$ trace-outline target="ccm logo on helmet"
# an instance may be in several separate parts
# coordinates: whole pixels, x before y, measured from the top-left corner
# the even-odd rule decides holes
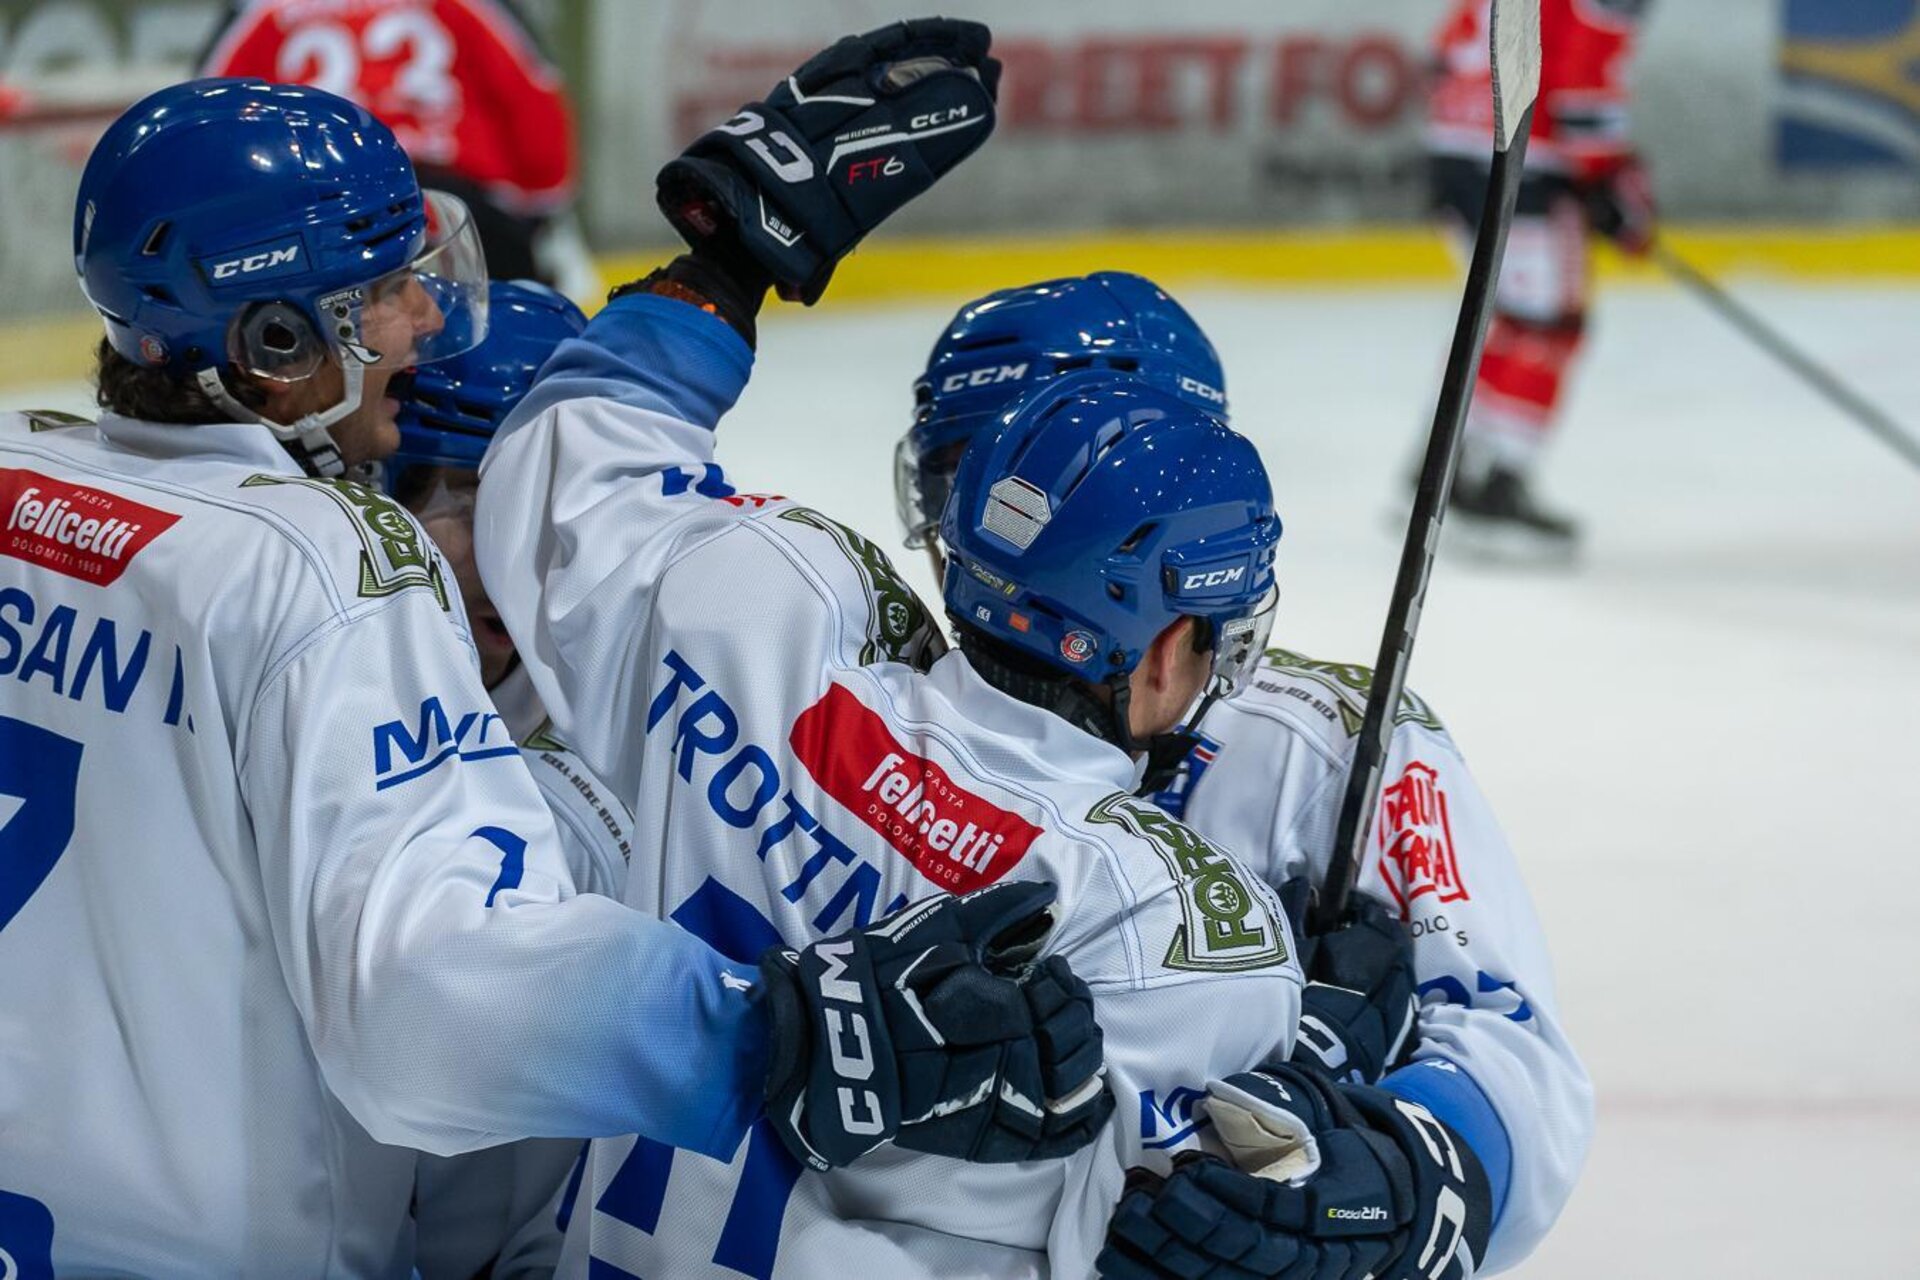
[[[1241,580],[1244,576],[1245,566],[1235,567],[1195,573],[1187,575],[1182,582],[1182,590],[1187,591],[1227,585]]]
[[[246,275],[297,263],[299,248],[298,244],[272,249],[217,263],[213,267],[211,273],[213,279],[218,280],[228,279],[238,275]]]
[[[865,1082],[872,1077],[875,1067],[861,987],[844,977],[853,942],[824,943],[815,950],[826,966],[818,982],[819,991],[823,1002],[852,1006],[846,1010],[830,1007],[824,1009],[831,1066],[836,1075],[847,1082]],[[846,1132],[866,1136],[879,1135],[885,1128],[879,1099],[873,1090],[846,1084],[835,1089],[841,1123]]]
[[[984,387],[1006,381],[1023,379],[1028,371],[1028,364],[1024,362],[1018,364],[986,367],[965,372],[951,374],[942,379],[941,392],[951,393],[970,387]]]
[[[1224,405],[1226,401],[1225,392],[1183,374],[1178,380],[1178,385],[1182,391],[1215,404]]]

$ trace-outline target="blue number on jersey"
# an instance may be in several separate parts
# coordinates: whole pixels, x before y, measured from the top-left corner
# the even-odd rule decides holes
[[[78,774],[83,745],[21,720],[0,715],[0,930],[10,923],[49,874],[71,840],[75,825]]]
[[[783,1216],[802,1169],[763,1118],[751,1127],[740,1179],[713,1255],[714,1263],[760,1280],[770,1280]],[[751,903],[709,877],[670,917],[733,961],[753,966],[763,951],[782,942],[772,922]],[[652,1235],[657,1228],[675,1155],[675,1148],[641,1136],[594,1205],[596,1210]]]
[[[7,1280],[55,1280],[51,1253],[54,1224],[51,1213],[42,1202],[22,1195],[0,1190],[0,1278]],[[0,724],[9,723],[0,718]]]

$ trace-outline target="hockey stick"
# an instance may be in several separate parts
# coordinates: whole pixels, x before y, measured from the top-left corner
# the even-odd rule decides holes
[[[1495,143],[1488,189],[1389,609],[1343,799],[1330,866],[1311,916],[1316,933],[1337,926],[1363,860],[1374,809],[1378,803],[1394,715],[1402,696],[1421,609],[1456,468],[1463,425],[1494,304],[1495,288],[1517,197],[1539,78],[1539,0],[1492,0],[1489,18]]]
[[[1909,462],[1920,467],[1920,442],[1903,430],[1891,417],[1870,403],[1789,342],[1726,291],[1722,286],[1657,241],[1650,251],[1653,259],[1671,278],[1688,289],[1744,335],[1794,373],[1828,401],[1889,445]]]

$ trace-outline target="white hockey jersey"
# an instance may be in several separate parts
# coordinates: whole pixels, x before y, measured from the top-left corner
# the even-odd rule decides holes
[[[1480,1274],[1513,1267],[1537,1245],[1564,1207],[1584,1159],[1594,1125],[1592,1087],[1561,1026],[1546,943],[1515,858],[1450,736],[1427,704],[1409,691],[1396,714],[1382,797],[1356,888],[1394,906],[1414,934],[1415,975],[1422,998],[1416,1059],[1445,1061],[1461,1069],[1445,1077],[1422,1071],[1411,1077],[1422,1088],[1458,1086],[1463,1072],[1498,1117],[1491,1130],[1475,1133],[1474,1098],[1419,1096],[1435,1113],[1455,1122],[1487,1160],[1502,1207]],[[1203,832],[1237,850],[1272,885],[1304,874],[1319,884],[1327,869],[1370,674],[1364,668],[1315,661],[1283,649],[1271,649],[1247,691],[1207,713],[1201,741],[1167,789],[1152,798]]]
[[[449,1153],[528,1134],[585,1136],[645,1129],[667,1140],[729,1153],[753,1116],[764,1073],[765,1029],[727,962],[691,937],[602,897],[576,894],[550,815],[485,698],[451,578],[406,513],[363,486],[306,480],[259,425],[164,426],[119,419],[39,433],[20,415],[0,415],[0,974],[0,1246],[22,1274],[402,1276],[409,1272],[414,1153],[391,1143]]]
[[[466,1280],[490,1266],[493,1280],[538,1280],[553,1273],[562,1239],[555,1218],[555,1203],[584,1148],[581,1141],[532,1138],[448,1157],[421,1155],[416,1173],[413,1216],[416,1228],[415,1268],[422,1280]],[[523,666],[517,666],[488,692],[556,822],[562,852],[577,891],[618,898],[624,888],[633,815],[572,751],[552,736],[547,718]]]
[[[613,788],[596,777],[578,753],[556,735],[524,665],[518,665],[489,692],[556,822],[562,851],[577,890],[618,899],[623,896],[630,860],[634,815]]]
[[[1080,1276],[1089,1274],[1129,1165],[1163,1159],[1197,1141],[1194,1107],[1209,1076],[1241,1070],[1290,1047],[1300,980],[1285,919],[1270,891],[1226,856],[1130,793],[1136,769],[1123,753],[991,688],[955,653],[918,672],[940,645],[930,618],[876,545],[819,514],[774,496],[737,494],[713,459],[713,427],[746,382],[751,352],[723,322],[679,301],[631,295],[615,301],[553,358],[486,458],[475,528],[480,570],[560,732],[640,816],[625,900],[679,922],[744,962],[779,940],[794,944],[859,923],[936,890],[963,891],[1011,877],[1057,882],[1059,921],[1048,943],[1093,987],[1118,1112],[1097,1142],[1067,1160],[983,1167],[886,1148],[832,1175],[804,1174],[763,1124],[724,1162],[644,1139],[594,1141],[560,1269],[566,1276]]]

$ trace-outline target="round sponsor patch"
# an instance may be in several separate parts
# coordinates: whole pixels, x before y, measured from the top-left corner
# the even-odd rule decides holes
[[[1098,652],[1098,641],[1092,634],[1084,630],[1074,630],[1067,633],[1062,639],[1059,646],[1061,655],[1067,660],[1076,664],[1084,664],[1093,658]]]
[[[1246,914],[1251,906],[1242,887],[1229,876],[1224,874],[1203,878],[1195,884],[1195,903],[1204,914],[1219,920],[1236,921]]]
[[[164,341],[153,335],[145,335],[140,338],[139,349],[143,360],[150,365],[157,366],[165,364],[168,358],[168,350]]]

